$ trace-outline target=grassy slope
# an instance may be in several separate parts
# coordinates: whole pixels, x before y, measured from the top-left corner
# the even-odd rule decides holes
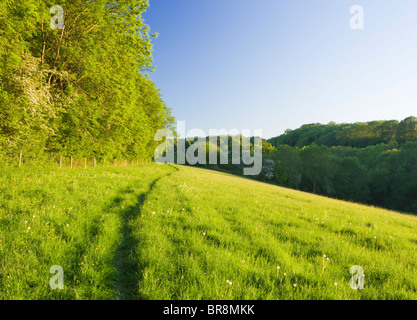
[[[415,275],[417,263],[417,217],[335,200],[260,183],[224,174],[188,167],[181,167],[179,172],[159,181],[142,209],[142,214],[136,221],[135,234],[141,244],[136,250],[136,258],[142,261],[142,275],[138,282],[139,296],[152,299],[357,299],[394,299],[417,298],[417,281]],[[357,291],[350,289],[349,281],[352,276],[349,271],[353,265],[362,265],[365,275],[365,289]],[[324,259],[325,254],[330,260]]]
[[[198,168],[150,165],[137,167],[55,171],[9,170],[0,174],[0,299],[24,298],[109,299],[116,298],[169,299],[417,299],[417,281],[414,275],[417,263],[417,217],[330,199]],[[49,268],[53,265],[63,265],[65,273],[65,290],[49,290]],[[349,269],[354,265],[362,265],[365,275],[365,290],[351,290]]]

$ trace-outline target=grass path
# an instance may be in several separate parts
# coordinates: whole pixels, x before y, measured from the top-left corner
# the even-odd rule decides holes
[[[126,209],[121,216],[122,222],[122,238],[121,243],[116,252],[115,257],[115,267],[117,271],[115,287],[116,297],[117,300],[125,300],[140,299],[143,298],[134,294],[136,284],[140,281],[141,275],[141,271],[139,267],[138,261],[131,259],[131,252],[137,247],[141,245],[133,235],[132,222],[140,217],[142,207],[145,202],[157,183],[162,179],[170,175],[175,171],[179,170],[173,166],[173,171],[159,177],[152,182],[147,190],[139,195],[137,204]]]
[[[65,169],[0,169],[0,299],[114,299],[117,274],[115,267],[115,256],[122,241],[123,217],[136,206],[140,195],[146,192],[154,180],[174,170],[168,167],[149,165],[134,167],[119,167],[79,169],[75,170]],[[52,276],[49,272],[51,267],[57,265],[62,266],[64,273],[65,290],[51,290],[49,283]]]

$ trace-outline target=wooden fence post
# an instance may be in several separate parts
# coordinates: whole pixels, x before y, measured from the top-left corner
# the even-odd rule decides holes
[[[60,155],[59,169],[60,168],[62,167],[62,155]]]
[[[21,166],[22,158],[22,150],[20,151],[19,160],[19,168]]]
[[[71,154],[71,170],[73,167],[73,157]]]

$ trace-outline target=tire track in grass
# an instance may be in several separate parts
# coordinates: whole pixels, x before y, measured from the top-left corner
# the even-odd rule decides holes
[[[135,206],[131,206],[124,211],[122,215],[122,240],[116,252],[114,266],[116,270],[116,282],[114,288],[117,300],[129,300],[144,299],[144,297],[136,296],[135,291],[138,282],[137,280],[141,273],[139,262],[131,259],[131,252],[139,245],[139,241],[133,236],[133,229],[130,223],[141,216],[142,207],[153,190],[155,186],[160,180],[168,177],[180,169],[170,165],[174,170],[154,180],[150,185],[147,191],[141,193]]]

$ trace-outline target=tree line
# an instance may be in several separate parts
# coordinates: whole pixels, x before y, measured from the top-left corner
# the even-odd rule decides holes
[[[248,177],[255,179],[302,191],[323,195],[339,199],[373,205],[404,212],[417,213],[417,118],[410,117],[402,121],[379,121],[351,124],[305,125],[293,131],[287,130],[284,135],[267,140],[262,139],[263,167],[261,174]],[[242,138],[238,136],[219,136],[217,140],[217,156],[219,160],[222,143],[228,151],[228,163],[209,164],[210,138],[188,138],[185,142],[186,151],[195,143],[204,143],[207,151],[206,163],[189,164],[243,176],[244,162],[234,163],[232,157],[233,141],[237,142],[238,147],[242,149]],[[251,153],[254,151],[254,137],[249,140]],[[174,142],[175,149],[178,141]]]
[[[294,131],[288,131],[283,135],[269,140],[275,147],[274,151],[263,156],[265,160],[273,160],[273,176],[270,181],[279,185],[300,190],[351,201],[374,205],[406,212],[417,213],[417,119],[412,116],[400,122],[396,121],[375,121],[367,123],[347,124],[337,125],[333,123],[326,125],[306,125]],[[267,180],[264,173],[259,178]]]
[[[188,155],[184,159],[184,164],[199,167],[230,173],[243,176],[244,174],[244,168],[249,168],[257,164],[253,157],[255,153],[261,150],[263,154],[272,152],[276,149],[266,140],[259,137],[244,137],[240,134],[236,135],[225,135],[201,137],[189,137],[185,139],[179,138],[172,139],[172,149],[174,156],[171,163],[181,164],[178,160],[180,151],[179,144],[183,146],[183,153]],[[250,154],[251,160],[251,165],[244,162],[243,153],[247,150]],[[170,152],[170,148],[165,148],[163,156]],[[259,164],[263,160],[259,156]],[[190,164],[190,157],[193,161]],[[254,177],[259,177],[255,173]]]
[[[155,148],[154,133],[159,129],[171,126],[174,120],[159,91],[148,75],[153,68],[151,39],[156,36],[144,22],[142,16],[148,5],[148,0],[119,0],[111,1],[61,0],[60,5],[64,11],[64,25],[62,29],[52,29],[50,25],[50,7],[57,3],[44,0],[9,0],[0,2],[0,162],[14,161],[20,154],[28,162],[55,156],[106,159],[151,159]]]
[[[383,121],[359,122],[351,124],[348,123],[338,124],[331,122],[326,125],[320,124],[306,124],[295,130],[287,129],[285,134],[267,140],[275,147],[285,144],[291,146],[296,146],[300,148],[310,145],[313,143],[330,147],[335,146],[348,146],[360,148],[364,148],[372,145],[395,143],[401,144],[407,141],[412,141],[417,140],[417,118],[412,116],[401,121],[395,120]]]

